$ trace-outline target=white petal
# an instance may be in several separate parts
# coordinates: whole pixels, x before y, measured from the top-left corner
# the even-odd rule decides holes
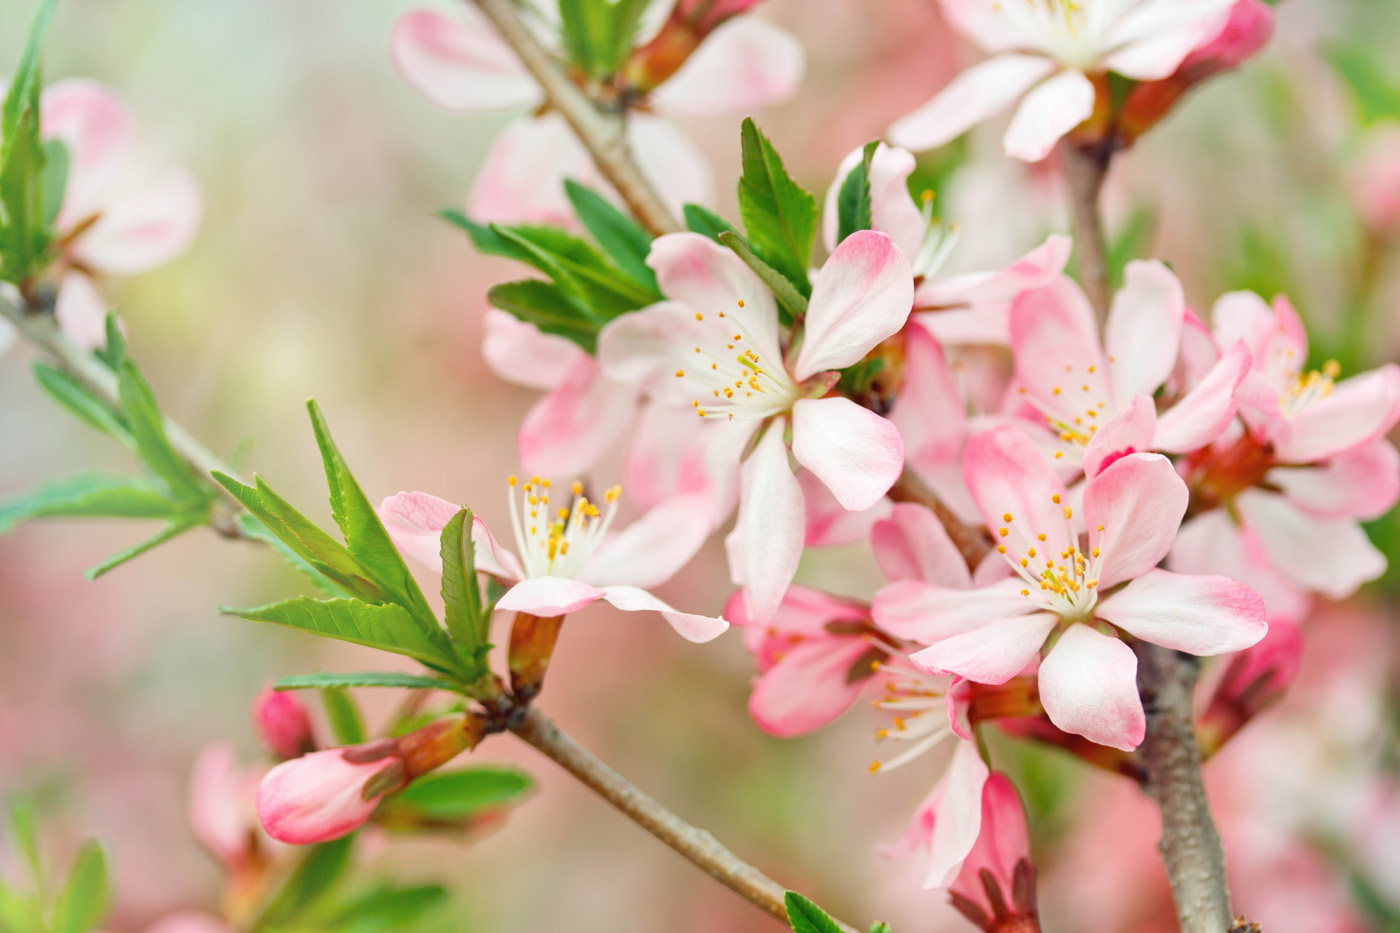
[[[917,151],[928,150],[952,141],[976,125],[1005,109],[1057,68],[1054,62],[1039,56],[1006,53],[965,70],[926,104],[897,121],[890,129],[889,138],[894,144]]]
[[[1038,162],[1047,157],[1060,139],[1090,116],[1093,112],[1096,92],[1093,83],[1081,72],[1065,71],[1049,79],[1028,93],[1020,105],[1004,137],[1004,144],[1007,154],[1027,162]]]

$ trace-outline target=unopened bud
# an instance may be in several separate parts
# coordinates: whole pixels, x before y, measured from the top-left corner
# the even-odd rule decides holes
[[[1208,757],[1222,746],[1250,720],[1282,697],[1297,675],[1301,663],[1303,639],[1301,630],[1296,624],[1274,621],[1263,639],[1252,647],[1236,654],[1231,660],[1198,724],[1198,734],[1203,755]]]
[[[316,750],[316,743],[309,715],[305,707],[293,693],[267,689],[260,694],[253,706],[254,721],[260,736],[268,748],[280,759],[289,759],[304,755]]]
[[[402,771],[402,763],[394,757],[365,762],[349,761],[343,749],[331,749],[310,754],[284,762],[271,770],[259,786],[257,802],[258,815],[265,829],[274,839],[293,844],[314,844],[342,837],[363,825],[373,812],[383,794],[402,786],[405,781],[397,780],[397,786],[380,787],[376,793],[366,796],[367,785],[383,772]]]

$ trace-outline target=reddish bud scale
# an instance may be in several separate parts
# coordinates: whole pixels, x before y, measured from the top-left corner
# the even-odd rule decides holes
[[[680,16],[677,10],[652,40],[632,53],[622,69],[624,84],[639,97],[647,94],[672,76],[682,67],[704,38],[704,34]]]
[[[521,612],[516,615],[511,632],[508,655],[508,662],[512,692],[519,701],[529,703],[540,691],[565,617],[559,616],[542,618],[528,613]]]
[[[268,688],[255,701],[253,709],[254,720],[262,740],[277,757],[284,759],[294,758],[315,751],[317,746],[309,715],[300,700],[292,692],[279,692]]]

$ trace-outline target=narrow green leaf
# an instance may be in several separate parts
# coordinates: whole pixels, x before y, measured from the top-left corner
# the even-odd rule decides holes
[[[439,629],[436,637],[424,631],[404,607],[393,604],[375,605],[352,599],[316,600],[305,596],[270,605],[246,609],[226,609],[222,611],[253,621],[269,622],[356,644],[404,655],[441,670],[456,670],[460,665],[445,634]]]
[[[7,146],[15,136],[20,115],[25,106],[37,102],[41,52],[56,6],[56,0],[45,0],[40,5],[32,21],[27,41],[10,84],[0,115],[0,136]]]
[[[441,679],[392,671],[343,673],[323,672],[289,676],[280,679],[273,684],[273,690],[281,691],[335,687],[341,688],[360,687],[383,687],[413,689],[434,689],[461,692],[459,685]]]
[[[113,372],[119,371],[128,358],[126,339],[115,313],[109,311],[105,320],[105,346],[95,351],[95,355],[106,363]]]
[[[135,442],[120,415],[112,410],[104,401],[91,393],[71,376],[45,363],[37,362],[32,367],[38,385],[56,401],[89,426],[113,436],[129,447],[135,448]]]
[[[427,885],[402,887],[389,884],[382,884],[355,898],[338,911],[328,927],[340,933],[374,933],[381,930],[402,931],[410,928],[430,913],[443,907],[448,902],[448,891],[440,885]]]
[[[870,166],[879,143],[878,139],[865,145],[861,161],[844,179],[838,194],[838,243],[856,231],[871,229],[871,208]]]
[[[840,929],[823,910],[806,898],[796,892],[788,891],[785,895],[785,905],[789,921],[794,933],[841,933]]]
[[[869,933],[892,933],[892,929],[887,922],[876,922],[871,927]]]
[[[438,216],[467,233],[475,248],[481,253],[510,259],[535,266],[534,257],[530,253],[502,237],[491,227],[475,223],[458,209],[440,209]]]
[[[25,796],[10,800],[8,808],[10,824],[16,843],[24,856],[36,886],[43,887],[43,864],[39,847],[36,814],[33,802]]]
[[[565,179],[566,193],[580,220],[602,249],[622,271],[660,298],[654,272],[645,264],[653,238],[646,230],[595,191],[571,179]]]
[[[558,0],[560,35],[568,63],[590,76],[596,76],[598,60],[595,50],[600,31],[598,24],[600,18],[598,10],[606,4],[595,0]]]
[[[523,250],[532,257],[531,264],[547,274],[563,290],[582,303],[595,317],[604,322],[621,313],[647,305],[659,299],[660,295],[655,289],[643,285],[624,274],[589,244],[566,231],[546,226],[522,226],[508,227],[493,224],[492,229],[502,238]]]
[[[253,929],[275,929],[296,919],[333,893],[349,868],[354,840],[354,834],[333,841],[316,845],[307,849],[300,863],[265,909],[257,922],[251,925]]]
[[[34,273],[48,244],[49,234],[42,222],[43,206],[42,180],[44,153],[39,134],[38,108],[36,103],[20,111],[13,135],[4,139],[0,162],[0,234],[0,278],[20,284]]]
[[[810,295],[808,267],[816,231],[817,210],[815,198],[796,184],[787,173],[777,152],[751,119],[744,120],[741,132],[743,174],[739,183],[739,204],[748,239],[757,254],[792,282],[804,297]]]
[[[19,522],[40,517],[88,517],[155,518],[167,517],[180,510],[179,504],[172,501],[160,485],[148,479],[137,477],[117,477],[98,474],[80,474],[51,482],[14,498],[0,502],[0,534],[7,533]]]
[[[106,861],[102,849],[94,842],[88,842],[79,853],[65,888],[55,906],[51,926],[52,933],[87,933],[99,924],[106,911],[108,896]]]
[[[601,325],[590,317],[555,285],[538,279],[526,279],[497,285],[488,290],[487,297],[491,305],[507,312],[520,320],[534,325],[543,332],[571,340],[591,355],[596,354],[596,341]]]
[[[427,819],[449,821],[465,820],[486,811],[517,803],[534,789],[533,781],[526,773],[510,768],[480,767],[462,770],[430,773],[416,780],[393,799],[396,804],[409,806]]]
[[[443,564],[442,587],[441,591],[445,607],[445,622],[447,630],[456,643],[468,657],[474,658],[489,636],[488,631],[489,620],[484,616],[475,564],[475,555],[472,534],[473,517],[470,510],[463,508],[445,526],[440,537],[440,552]]]
[[[683,213],[687,228],[692,232],[699,233],[708,237],[716,242],[720,242],[720,234],[734,231],[733,225],[716,213],[700,205],[688,203],[683,206]]]
[[[651,0],[612,0],[609,4],[611,15],[596,49],[597,67],[603,76],[613,75],[622,68],[637,43],[643,14]]]
[[[51,228],[63,202],[69,170],[69,154],[66,146],[62,141],[54,139],[43,142],[44,157],[43,174],[41,179],[42,201],[41,221],[44,227]]]
[[[321,572],[274,534],[257,518],[252,515],[244,513],[237,516],[236,520],[241,532],[245,537],[263,542],[273,549],[323,593],[332,597],[344,597],[353,595]]]
[[[199,512],[185,512],[176,515],[163,529],[153,536],[137,544],[118,553],[102,563],[87,570],[84,575],[90,580],[95,580],[118,567],[191,530],[204,524],[207,518],[207,513]]]
[[[45,926],[43,906],[37,897],[9,889],[0,878],[0,931],[7,933],[28,933],[28,931],[43,931]]]
[[[719,235],[720,242],[727,246],[758,275],[774,294],[780,305],[787,313],[791,319],[800,319],[806,312],[808,301],[786,277],[755,254],[749,244],[735,232],[727,231]]]
[[[347,746],[359,745],[366,741],[366,732],[362,715],[356,702],[345,690],[337,686],[322,686],[320,692],[323,706],[337,744]]]
[[[173,448],[166,434],[163,416],[150,387],[133,361],[126,359],[118,369],[118,389],[122,410],[135,442],[137,451],[143,462],[166,483],[175,498],[187,501],[208,501],[211,495],[202,484],[200,479]]]

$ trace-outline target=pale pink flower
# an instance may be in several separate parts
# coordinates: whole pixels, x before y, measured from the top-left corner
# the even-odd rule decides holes
[[[1081,465],[1090,477],[1126,453],[1151,451],[1182,453],[1208,445],[1224,432],[1236,414],[1235,392],[1249,369],[1251,359],[1247,344],[1237,341],[1189,391],[1165,402],[1161,415],[1153,397],[1176,371],[1188,312],[1179,280],[1163,265],[1156,261],[1129,263],[1124,286],[1112,302],[1102,343],[1091,305],[1078,286],[1066,278],[1019,295],[1010,309],[1011,344],[1016,360],[1014,411],[1047,427],[1045,442],[1059,460]]]
[[[284,762],[273,768],[258,786],[257,811],[264,828],[272,837],[286,843],[304,845],[328,841],[346,835],[363,825],[374,811],[381,797],[392,785],[369,797],[365,795],[366,783],[388,769],[402,766],[398,758],[391,756],[368,761],[356,761],[346,756],[354,749],[328,749]]]
[[[1030,841],[1026,813],[1019,795],[1010,779],[1004,773],[996,772],[990,775],[983,788],[981,804],[981,822],[976,842],[964,860],[956,878],[949,887],[951,893],[982,912],[983,930],[1016,930],[1007,917],[1018,916],[1034,918],[1036,914],[1034,883],[1034,874],[1030,870]],[[993,902],[982,876],[985,870],[1002,896]]]
[[[917,810],[913,821],[900,839],[880,851],[888,858],[922,857],[929,863],[924,888],[947,888],[956,881],[965,862],[973,852],[983,828],[984,797],[990,774],[975,742],[963,741],[958,743],[946,772]]]
[[[732,424],[732,436],[743,442],[758,437],[741,470],[739,521],[729,540],[731,574],[747,591],[751,616],[762,622],[774,614],[797,568],[805,536],[804,496],[789,463],[789,429],[793,457],[822,481],[845,509],[861,512],[882,499],[903,468],[904,448],[897,429],[887,420],[845,398],[826,395],[836,379],[833,372],[852,365],[903,327],[911,308],[913,285],[908,261],[886,234],[863,230],[839,244],[817,275],[799,341],[784,342],[775,298],[759,278],[731,251],[698,234],[672,234],[656,239],[648,259],[668,300],[613,320],[599,335],[599,363],[610,377],[644,386],[654,399],[690,404],[698,416]]]
[[[1095,108],[1096,88],[1089,76],[1111,71],[1138,81],[1168,78],[1194,49],[1218,33],[1234,0],[941,0],[944,14],[953,26],[994,57],[963,72],[927,104],[896,122],[889,132],[894,143],[919,151],[945,144],[981,122],[1020,101],[1004,141],[1007,153],[1028,162],[1043,160],[1061,137],[1088,118]]]
[[[697,643],[712,640],[728,628],[724,619],[679,612],[647,591],[671,578],[697,551],[712,529],[713,513],[707,496],[682,496],[655,507],[623,531],[611,532],[622,490],[618,486],[606,491],[602,510],[587,498],[578,482],[563,499],[554,499],[550,482],[534,478],[523,483],[510,479],[510,513],[518,554],[501,549],[481,518],[474,519],[473,534],[477,570],[492,575],[510,587],[495,608],[547,617],[566,615],[602,599],[621,611],[658,611],[682,636]],[[385,499],[378,512],[399,551],[440,572],[440,533],[460,507],[427,493],[403,492]]]
[[[69,167],[63,201],[55,223],[55,236],[60,248],[61,283],[55,312],[61,327],[80,346],[90,349],[104,345],[107,306],[92,282],[93,276],[104,273],[130,275],[161,265],[188,248],[198,226],[201,210],[199,191],[190,171],[172,168],[146,187],[133,190],[121,181],[129,160],[132,120],[124,102],[107,86],[93,80],[73,78],[57,82],[44,91],[41,101],[41,134],[47,140],[60,140],[68,150]]]
[[[964,462],[967,485],[1015,578],[970,591],[905,580],[879,592],[873,609],[876,622],[887,631],[931,646],[910,656],[914,664],[933,673],[952,673],[981,684],[1003,684],[1036,660],[1052,632],[1060,636],[1039,666],[1039,690],[1046,712],[1057,728],[1124,751],[1134,749],[1143,737],[1146,722],[1136,687],[1136,657],[1116,632],[1193,654],[1212,655],[1239,650],[1257,642],[1267,630],[1262,599],[1245,585],[1221,577],[1181,575],[1154,569],[1171,547],[1187,505],[1188,489],[1164,456],[1138,453],[1124,456],[1087,481],[1080,510],[1071,509],[1063,483],[1021,430],[1007,424],[971,439]]]
[[[254,831],[258,824],[256,805],[257,790],[263,769],[245,768],[240,765],[232,746],[224,742],[216,742],[204,747],[192,768],[189,788],[188,819],[195,838],[227,867],[236,869],[246,864],[252,855]]]
[[[684,115],[746,112],[788,98],[795,90],[805,69],[801,46],[789,34],[750,16],[738,16],[719,25],[677,72],[647,96],[648,107],[628,114],[628,140],[644,171],[674,209],[687,202],[709,203],[714,185],[709,165],[693,143],[660,113]],[[451,17],[429,10],[410,11],[397,22],[390,42],[393,61],[403,79],[436,106],[454,113],[536,110],[543,101],[538,85],[486,20],[471,4],[459,4]],[[479,222],[570,223],[573,215],[562,185],[566,177],[600,188],[604,180],[561,116],[546,113],[519,119],[502,131],[479,173],[468,201],[468,213]],[[547,47],[559,45],[557,6],[548,2],[531,3],[528,16]],[[661,25],[650,11],[638,45]],[[653,5],[664,16],[665,5]]]
[[[294,758],[316,749],[316,743],[309,715],[304,705],[296,695],[289,691],[276,691],[268,687],[256,698],[252,711],[255,725],[265,745],[279,758]]]

